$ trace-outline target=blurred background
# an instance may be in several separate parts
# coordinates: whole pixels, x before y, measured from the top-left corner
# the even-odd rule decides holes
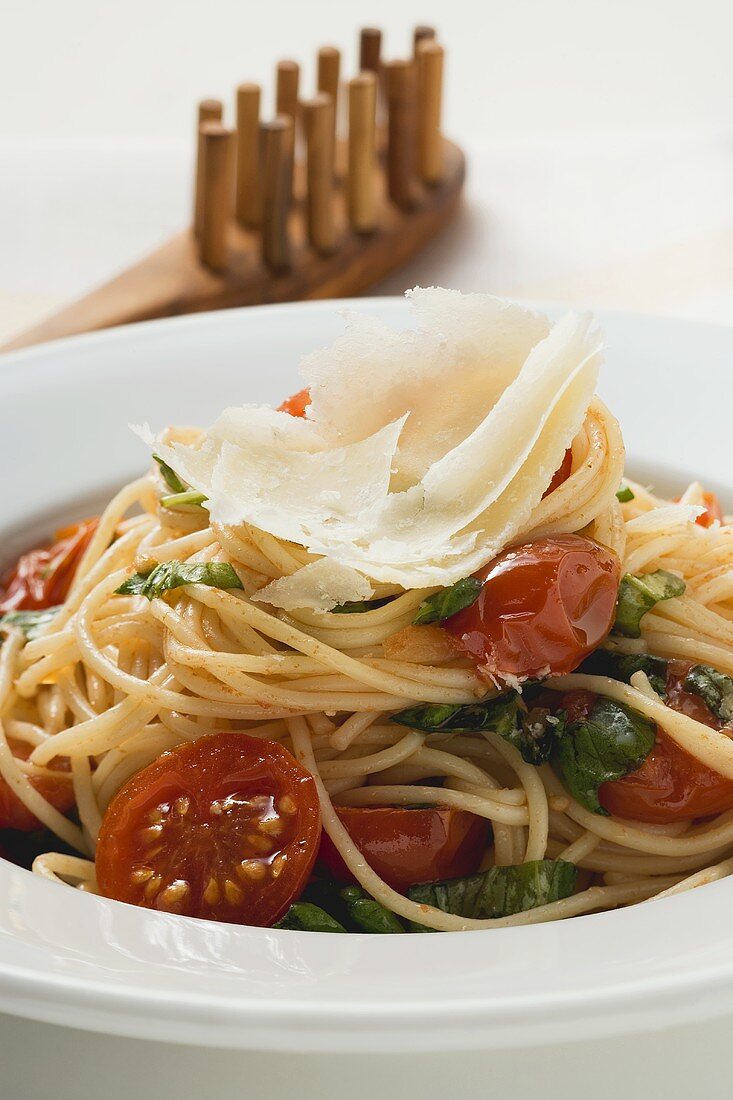
[[[305,88],[312,87],[315,48],[329,42],[344,49],[343,75],[354,72],[358,28],[365,24],[383,27],[385,58],[408,55],[414,23],[434,24],[446,49],[444,132],[466,148],[470,165],[465,204],[454,226],[375,293],[396,293],[416,282],[731,322],[733,315],[733,4],[728,0],[378,0],[366,5],[349,0],[129,0],[123,5],[100,0],[3,0],[0,66],[0,340],[22,329],[150,250],[190,218],[195,106],[200,98],[216,96],[231,104],[235,85],[247,79],[271,83],[275,60],[290,57],[302,62]]]

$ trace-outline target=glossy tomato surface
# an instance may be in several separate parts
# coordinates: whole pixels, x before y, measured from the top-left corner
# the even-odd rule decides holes
[[[15,610],[36,610],[45,609],[63,603],[68,593],[78,565],[96,529],[98,520],[92,519],[63,529],[57,533],[56,541],[52,545],[30,551],[22,556],[13,568],[0,581],[0,613]]]
[[[96,859],[98,884],[104,896],[149,908],[206,919],[268,927],[280,918],[305,885],[316,857],[321,830],[319,802],[315,782],[287,750],[275,743],[237,733],[219,733],[186,743],[160,757],[128,782],[113,799],[103,819]]]
[[[733,782],[710,769],[681,748],[659,727],[654,747],[639,769],[619,780],[601,785],[599,796],[602,806],[616,816],[654,824],[665,824],[718,814],[733,809]],[[721,725],[700,697],[684,691],[682,680],[691,666],[688,662],[670,661],[666,689],[668,706],[718,730]]]
[[[397,891],[404,892],[410,885],[469,874],[477,870],[487,842],[487,823],[471,813],[444,807],[416,808],[394,807],[339,807],[336,811],[352,839],[377,874]],[[353,878],[327,834],[322,834],[319,862],[339,881],[350,882]]]
[[[285,412],[296,417],[305,417],[307,409],[311,402],[310,392],[308,388],[305,388],[288,398],[279,406],[277,411]]]
[[[603,641],[613,625],[620,575],[620,562],[615,553],[589,539],[573,534],[532,541],[503,552],[476,575],[484,582],[479,598],[474,604],[445,621],[444,626],[490,678],[568,674]]]
[[[0,829],[11,829],[23,832],[30,832],[42,827],[42,824],[17,796],[4,779],[0,778]],[[32,785],[50,804],[63,813],[71,809],[75,802],[71,776],[61,775],[50,775],[28,776]],[[8,737],[8,743],[12,753],[18,760],[27,760],[33,748],[25,742]],[[68,759],[54,759],[49,766],[49,771],[58,772],[66,772],[69,768]]]

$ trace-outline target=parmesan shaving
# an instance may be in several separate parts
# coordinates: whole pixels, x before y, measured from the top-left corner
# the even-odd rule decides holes
[[[596,387],[601,342],[588,317],[569,313],[553,326],[546,317],[493,297],[432,289],[413,291],[410,296],[419,329],[397,333],[370,318],[348,317],[345,333],[329,348],[306,357],[301,372],[313,395],[307,419],[252,405],[226,410],[196,445],[156,440],[156,450],[187,483],[206,495],[213,522],[232,526],[251,525],[324,558],[265,588],[255,597],[285,608],[327,609],[337,603],[366,598],[373,581],[410,588],[448,585],[475,571],[503,549],[526,524],[582,423]]]

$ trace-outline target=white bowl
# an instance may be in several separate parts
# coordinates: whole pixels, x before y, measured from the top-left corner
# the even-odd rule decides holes
[[[733,1014],[733,880],[722,881],[679,897],[554,924],[459,934],[394,937],[334,936],[245,928],[169,916],[77,893],[0,861],[0,1009],[14,1016],[114,1035],[263,1052],[443,1052],[501,1050],[636,1033]],[[1,560],[10,558],[65,515],[77,514],[145,466],[149,456],[127,428],[128,422],[207,424],[226,404],[279,400],[300,387],[296,370],[300,355],[328,342],[340,331],[343,308],[366,310],[402,327],[411,323],[402,299],[373,299],[266,307],[149,323],[46,345],[0,359],[0,461],[4,470]],[[733,329],[617,314],[600,316],[609,345],[601,392],[621,420],[634,471],[671,490],[697,476],[733,504],[724,487],[730,458],[728,400],[733,354]]]

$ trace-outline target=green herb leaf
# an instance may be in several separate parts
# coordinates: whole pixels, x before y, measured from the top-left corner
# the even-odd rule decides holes
[[[193,490],[187,490],[182,492],[162,497],[160,502],[163,507],[167,509],[185,512],[199,512],[207,498],[204,494]]]
[[[725,723],[733,722],[733,679],[729,676],[716,670],[710,666],[698,664],[693,666],[685,678],[684,685],[685,690],[701,697],[713,714]]]
[[[582,806],[595,813],[606,814],[598,798],[598,790],[603,783],[621,778],[639,768],[653,747],[656,735],[655,724],[639,713],[623,705],[601,696],[595,703],[587,718],[571,724],[560,738],[553,754],[553,765],[570,793]]]
[[[385,597],[369,601],[353,601],[339,604],[331,609],[331,614],[343,614],[362,613],[374,610],[381,607],[390,602],[391,597]]]
[[[666,686],[668,662],[657,656],[646,654],[626,654],[604,649],[597,649],[581,664],[579,671],[586,674],[607,676],[620,682],[630,683],[632,675],[642,670],[647,676],[652,687],[663,699],[666,695]]]
[[[5,627],[16,627],[22,630],[27,640],[32,640],[41,635],[46,627],[60,610],[59,606],[39,610],[21,610],[8,612],[0,618],[0,631]]]
[[[577,872],[575,865],[566,861],[538,860],[516,865],[497,867],[470,876],[413,886],[408,891],[408,897],[419,904],[429,905],[445,912],[472,919],[487,919],[508,916],[559,900],[571,895],[575,887]],[[415,931],[428,931],[422,925],[413,925]]]
[[[348,917],[358,930],[365,933],[382,934],[405,933],[405,928],[395,914],[368,895],[359,886],[347,886],[339,892],[341,899],[346,906]]]
[[[616,494],[618,501],[622,503],[626,503],[635,499],[635,495],[631,489],[627,486],[624,486],[617,491]]]
[[[477,600],[483,586],[483,582],[474,577],[469,576],[434,594],[421,603],[413,622],[417,625],[423,625],[445,620],[460,611],[470,606]]]
[[[683,595],[686,583],[680,578],[664,570],[658,570],[653,573],[637,576],[626,573],[622,578],[619,590],[614,631],[628,637],[639,637],[641,633],[640,625],[642,617],[659,602]]]
[[[176,473],[160,456],[153,454],[153,459],[158,464],[163,479],[170,490],[176,494],[184,493],[189,488],[186,483],[182,481]]]
[[[131,576],[116,590],[116,594],[129,595],[141,595],[150,600],[160,597],[164,592],[190,584],[201,584],[221,589],[242,589],[242,584],[230,563],[185,563],[174,561],[169,561],[160,564],[145,574],[137,573]]]
[[[508,692],[486,702],[459,706],[443,705],[421,705],[406,709],[391,716],[390,721],[432,734],[443,733],[456,733],[493,732],[504,738],[517,748],[526,762],[538,765],[548,760],[556,741],[564,727],[563,715],[554,715],[545,707],[529,707],[517,692]]]
[[[313,903],[300,901],[292,904],[285,915],[273,925],[274,928],[300,931],[315,932],[344,933],[346,929],[323,909]]]

